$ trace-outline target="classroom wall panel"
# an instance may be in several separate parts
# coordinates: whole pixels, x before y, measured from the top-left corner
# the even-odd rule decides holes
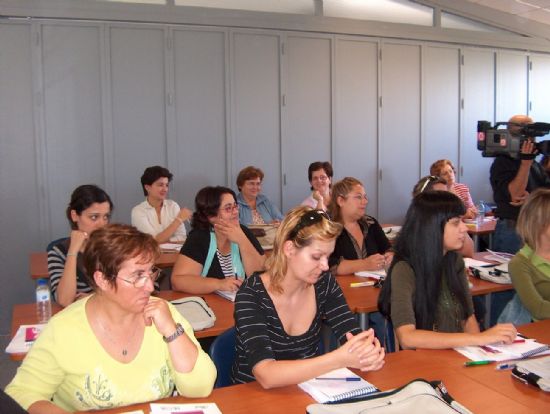
[[[527,81],[528,77],[527,70],[527,56],[525,53],[504,51],[498,51],[496,62],[496,89],[495,93],[496,101],[496,121],[507,121],[512,116],[516,114],[527,114],[528,109],[527,100]]]
[[[334,105],[335,131],[333,145],[333,165],[335,172],[334,181],[347,176],[353,176],[362,181],[369,198],[368,213],[377,217],[378,193],[378,42],[346,38],[337,38],[335,45],[335,66]]]
[[[176,136],[177,146],[174,150],[177,155],[177,168],[176,185],[178,202],[193,208],[194,199],[197,191],[205,185],[224,185],[227,181],[226,118],[226,84],[225,80],[226,66],[225,33],[217,31],[174,30],[174,60],[176,123]]]
[[[114,26],[110,30],[110,70],[113,126],[114,182],[115,188],[112,196],[115,203],[115,220],[129,223],[131,208],[144,199],[140,179],[145,167],[155,165],[167,165],[165,110],[164,33],[163,29]]]
[[[459,149],[459,76],[459,49],[454,47],[444,47],[423,45],[422,50],[422,110],[421,165],[420,176],[428,175],[431,164],[438,159],[449,159],[458,167]]]
[[[331,160],[332,114],[332,85],[331,81],[332,60],[331,39],[322,36],[314,37],[295,35],[288,35],[285,44],[284,84],[283,89],[285,100],[283,108],[282,127],[283,203],[283,212],[301,203],[309,194],[309,184],[307,180],[307,168],[310,162],[320,160]]]
[[[101,104],[101,56],[99,30],[99,26],[57,25],[43,24],[42,29],[42,57],[44,134],[48,189],[47,194],[49,206],[52,239],[62,237],[69,231],[65,210],[72,190],[80,184],[91,183],[104,186]]]
[[[27,253],[44,247],[43,227],[40,220],[41,215],[40,208],[43,203],[40,197],[38,177],[39,168],[36,164],[37,156],[33,111],[33,99],[31,63],[31,24],[1,24],[0,29],[0,199],[0,227],[2,231],[0,235],[0,260],[2,267],[0,297],[1,310],[0,315],[0,334],[7,334],[9,330],[12,306],[16,303],[33,301],[34,285],[27,275],[28,263]]]
[[[281,169],[280,86],[280,38],[277,33],[232,33],[232,78],[231,83],[232,103],[231,107],[232,121],[231,145],[232,151],[232,170],[230,186],[236,190],[236,178],[240,170],[247,165],[259,166],[266,174],[262,186],[262,192],[274,203],[281,206]]]
[[[489,179],[490,167],[494,158],[483,158],[477,147],[477,122],[482,119],[493,123],[495,116],[495,52],[491,50],[466,48],[462,50],[463,62],[461,69],[463,109],[461,110],[460,169],[457,179],[469,186],[471,195],[474,202],[479,200],[492,201],[492,190]]]
[[[534,54],[530,56],[529,77],[529,115],[533,118],[535,122],[543,122],[550,123],[550,107],[549,103],[550,93],[550,55]],[[545,139],[550,139],[547,135],[545,138],[538,138],[538,140]]]
[[[420,46],[411,44],[383,43],[382,50],[381,77],[381,94],[382,98],[380,142],[380,162],[381,174],[379,197],[379,222],[397,224],[402,222],[411,199],[412,188],[419,178],[420,160]]]

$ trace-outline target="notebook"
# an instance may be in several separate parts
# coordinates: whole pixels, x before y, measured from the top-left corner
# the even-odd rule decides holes
[[[151,403],[150,406],[151,410],[151,414],[222,414],[218,407],[215,403],[194,403],[172,404],[155,403]]]
[[[527,384],[530,384],[535,386],[546,392],[550,392],[550,357],[527,360],[518,362],[512,372],[513,377]]]
[[[379,390],[376,387],[355,374],[347,368],[341,368],[301,383],[297,385],[320,403],[345,401],[345,400],[370,394]]]
[[[513,344],[492,344],[484,346],[470,346],[455,348],[455,350],[473,361],[504,361],[528,358],[532,356],[550,353],[550,348],[548,345],[539,343],[532,339],[526,339],[518,336]]]
[[[353,273],[357,276],[362,277],[372,278],[377,280],[386,278],[386,271],[384,270],[379,270],[377,271],[360,271]]]
[[[236,295],[236,291],[226,291],[216,290],[214,293],[224,298],[233,302],[235,302]]]
[[[21,325],[18,329],[15,336],[10,342],[5,351],[6,353],[15,354],[20,353],[24,353],[28,352],[30,348],[36,339],[42,331],[47,324],[37,324],[35,325]]]

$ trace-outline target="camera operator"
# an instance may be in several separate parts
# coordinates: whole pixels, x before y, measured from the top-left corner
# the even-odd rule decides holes
[[[537,154],[534,138],[528,136],[521,146],[519,159],[514,159],[507,155],[497,155],[490,169],[490,179],[493,192],[493,198],[497,206],[495,214],[499,219],[497,223],[493,239],[493,250],[515,254],[521,246],[521,240],[516,231],[516,222],[520,208],[530,193],[539,187],[550,187],[550,179],[540,164],[534,159]],[[514,115],[508,122],[508,130],[511,135],[521,137],[522,129],[525,125],[533,123],[532,119],[525,115]]]

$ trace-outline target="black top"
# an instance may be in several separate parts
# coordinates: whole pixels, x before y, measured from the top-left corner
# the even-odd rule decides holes
[[[329,259],[329,266],[332,268],[340,263],[343,259],[348,260],[352,260],[363,259],[376,253],[383,254],[390,249],[391,245],[384,232],[377,220],[370,216],[365,216],[358,221],[363,234],[363,250],[359,256],[358,254],[355,241],[350,233],[344,228],[342,232],[336,240],[335,248]]]
[[[201,264],[204,266],[208,253],[210,242],[210,231],[202,229],[192,229],[180,251],[180,254],[184,255]],[[220,279],[224,279],[224,275],[220,264],[217,255],[214,255],[211,265],[206,276]],[[258,252],[263,256],[264,252],[259,242],[247,227],[241,224],[240,226],[246,236]]]
[[[324,272],[314,286],[317,306],[317,311],[308,330],[303,335],[291,336],[287,334],[271,299],[258,273],[244,281],[236,295],[234,318],[236,322],[236,356],[232,371],[232,378],[234,382],[239,383],[254,381],[252,369],[258,362],[265,360],[296,360],[314,357],[320,354],[321,326],[322,320],[328,324],[341,344],[346,342],[346,333],[351,332],[355,335],[361,332],[354,316],[351,312],[346,302],[340,287],[330,272]]]
[[[490,170],[490,180],[493,191],[493,199],[497,206],[495,215],[500,218],[517,220],[518,215],[520,210],[520,206],[514,206],[510,205],[511,198],[508,189],[508,185],[515,177],[520,167],[521,159],[513,159],[505,155],[499,155],[494,160]],[[540,187],[550,187],[550,180],[543,168],[536,160],[531,165],[526,191],[531,192]]]

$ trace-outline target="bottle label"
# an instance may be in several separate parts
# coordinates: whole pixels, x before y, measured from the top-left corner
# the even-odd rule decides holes
[[[46,292],[42,291],[36,293],[36,298],[37,302],[48,301],[50,300],[50,296],[49,292],[45,291]]]

